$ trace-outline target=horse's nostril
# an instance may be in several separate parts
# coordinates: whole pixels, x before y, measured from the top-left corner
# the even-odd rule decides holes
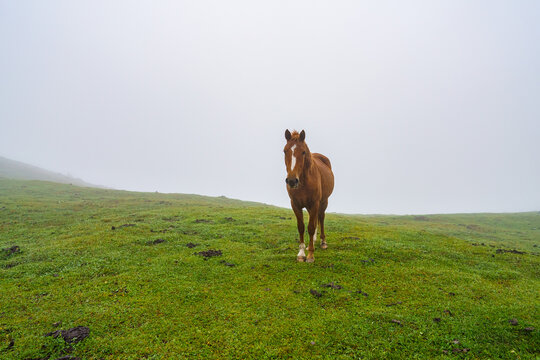
[[[296,178],[291,178],[293,179],[288,178],[287,177],[286,182],[289,186],[294,187],[297,185],[298,185],[299,180]]]

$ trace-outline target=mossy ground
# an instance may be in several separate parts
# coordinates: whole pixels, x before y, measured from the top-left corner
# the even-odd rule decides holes
[[[333,359],[364,358],[491,358],[526,359],[540,356],[540,247],[540,213],[406,216],[356,216],[328,214],[326,222],[328,250],[315,250],[315,264],[297,263],[296,224],[291,210],[221,198],[186,195],[127,192],[86,188],[35,181],[4,180],[0,180],[0,250],[18,244],[20,252],[0,252],[0,359],[49,358],[54,359],[67,353],[85,359],[264,358],[308,358]],[[90,337],[70,347],[60,338],[44,337],[47,332],[79,326],[90,327]],[[210,249],[222,251],[222,255],[205,259],[196,253]],[[526,253],[500,252],[496,249],[522,251]],[[518,325],[511,325],[509,319],[517,319]]]

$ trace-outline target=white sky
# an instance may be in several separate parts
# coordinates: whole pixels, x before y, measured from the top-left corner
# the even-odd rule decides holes
[[[326,154],[332,161],[337,184],[328,211],[355,213],[398,213],[495,212],[540,210],[540,1],[512,1],[312,1],[0,1],[0,155],[118,189],[222,195],[288,207],[282,149],[285,129],[304,129],[311,151]]]

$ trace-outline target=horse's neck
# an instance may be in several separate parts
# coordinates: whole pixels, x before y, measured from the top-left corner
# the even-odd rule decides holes
[[[301,179],[303,183],[309,183],[311,178],[312,178],[317,170],[315,167],[314,160],[310,152],[309,155],[310,159],[308,167],[308,162],[304,162],[304,168],[302,172],[302,179]]]

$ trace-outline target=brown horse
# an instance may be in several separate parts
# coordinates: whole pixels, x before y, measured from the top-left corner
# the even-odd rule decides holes
[[[328,204],[328,198],[332,193],[334,185],[334,177],[329,159],[323,155],[316,153],[311,153],[305,141],[305,131],[291,133],[286,129],[285,136],[287,143],[284,149],[287,174],[286,180],[288,193],[291,200],[291,205],[296,217],[300,244],[297,260],[301,262],[306,261],[305,253],[303,208],[307,209],[309,216],[308,232],[310,241],[308,249],[307,262],[314,262],[314,243],[316,239],[317,227],[320,227],[321,248],[326,250],[327,246],[324,225],[325,211]]]

